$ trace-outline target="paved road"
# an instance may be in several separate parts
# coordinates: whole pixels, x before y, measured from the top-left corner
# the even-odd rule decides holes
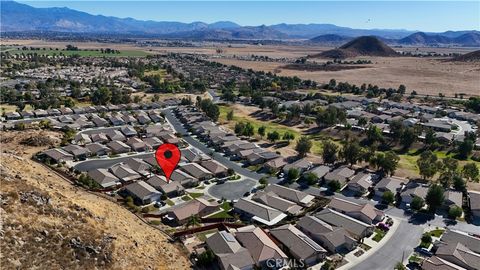
[[[386,269],[394,269],[395,264],[405,259],[413,252],[413,248],[417,246],[420,238],[423,232],[423,228],[417,225],[414,225],[404,221],[401,221],[400,225],[388,241],[381,248],[361,262],[352,267],[352,269],[359,270]]]
[[[176,117],[172,113],[171,109],[165,109],[164,112],[166,118],[177,132],[181,134],[183,139],[192,146],[207,154],[212,153],[211,157],[219,162],[228,168],[234,169],[236,173],[245,177],[245,179],[212,186],[208,191],[209,194],[219,199],[224,198],[231,200],[235,200],[241,198],[246,192],[251,190],[261,178],[267,176],[252,171],[246,168],[215,151],[191,136]],[[277,182],[280,180],[274,177],[270,177],[268,182]]]
[[[133,157],[143,159],[149,156],[154,155],[153,151],[152,153],[146,153],[131,155],[123,157],[104,159],[102,159],[88,160],[77,164],[73,167],[76,169],[83,172],[88,171],[99,168],[108,168],[116,164]]]

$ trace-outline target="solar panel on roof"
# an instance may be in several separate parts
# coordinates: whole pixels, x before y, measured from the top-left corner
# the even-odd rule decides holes
[[[222,231],[220,232],[225,240],[229,242],[236,242],[236,239],[233,237],[234,236],[224,231]]]

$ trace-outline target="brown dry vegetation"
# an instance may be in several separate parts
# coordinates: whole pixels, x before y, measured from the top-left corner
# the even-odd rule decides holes
[[[364,83],[376,84],[381,87],[390,87],[397,88],[401,83],[407,86],[407,93],[414,89],[420,94],[438,96],[439,92],[449,96],[454,96],[455,93],[464,93],[468,95],[480,95],[480,63],[448,62],[443,58],[393,57],[360,57],[347,60],[366,59],[370,60],[374,63],[365,68],[359,69],[344,70],[332,72],[328,71],[311,71],[284,69],[281,63],[244,61],[233,59],[211,59],[218,62],[229,65],[233,65],[249,69],[268,71],[280,71],[279,75],[286,76],[297,76],[303,79],[309,79],[314,80],[320,83],[326,83],[333,78],[339,81],[346,81],[353,84],[360,85]]]
[[[73,186],[42,165],[30,160],[31,155],[45,148],[20,145],[21,141],[36,135],[39,131],[33,130],[21,132],[1,132],[1,184],[0,188],[1,200],[1,228],[0,232],[1,260],[2,269],[97,269],[190,269],[189,263],[182,249],[168,242],[167,237],[161,231],[149,226],[123,207],[111,201]],[[42,136],[51,138],[53,142],[58,142],[60,134],[52,132],[41,132]]]

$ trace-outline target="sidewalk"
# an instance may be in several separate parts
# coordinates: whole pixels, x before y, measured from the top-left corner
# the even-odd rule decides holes
[[[374,232],[371,237],[363,239],[365,244],[371,247],[371,248],[360,256],[358,258],[353,254],[359,250],[364,250],[360,246],[355,249],[347,254],[344,258],[348,263],[336,269],[341,270],[352,269],[357,264],[361,262],[371,255],[373,254],[384,246],[395,233],[399,226],[401,222],[398,218],[392,217],[394,221],[393,225],[385,236],[378,242],[373,241],[372,239],[375,234]]]

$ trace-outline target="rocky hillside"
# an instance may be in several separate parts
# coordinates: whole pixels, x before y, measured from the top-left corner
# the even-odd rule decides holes
[[[190,265],[183,251],[175,245],[169,243],[166,236],[160,231],[144,223],[124,208],[109,200],[87,192],[70,184],[42,165],[30,160],[31,155],[45,148],[47,146],[27,146],[23,144],[37,144],[38,140],[30,138],[38,136],[39,131],[26,131],[21,133],[15,132],[0,132],[2,151],[0,158],[0,214],[1,218],[0,239],[0,263],[3,269],[31,269],[35,268],[50,269],[189,269]],[[45,132],[40,135],[51,139],[44,143],[58,143],[60,135],[52,132]]]

